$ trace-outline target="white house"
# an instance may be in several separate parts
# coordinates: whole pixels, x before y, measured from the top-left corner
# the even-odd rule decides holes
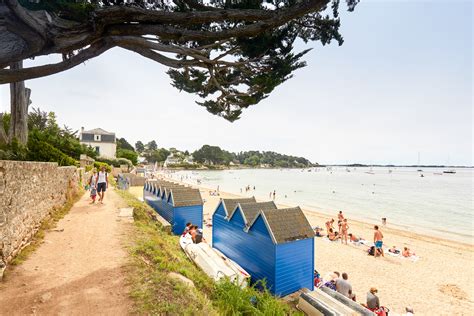
[[[86,131],[85,132],[84,127],[81,127],[81,132],[79,136],[80,143],[85,145],[90,146],[97,152],[100,157],[109,158],[116,158],[116,140],[115,133],[111,133],[99,128],[94,129]]]
[[[182,161],[179,157],[175,157],[173,153],[171,153],[166,159],[163,165],[164,167],[168,167],[167,166],[181,163]]]
[[[193,156],[189,155],[190,156],[187,156],[184,158],[184,162],[188,164],[194,164],[194,161]]]

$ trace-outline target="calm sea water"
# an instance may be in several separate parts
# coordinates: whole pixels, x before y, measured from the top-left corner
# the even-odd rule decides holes
[[[415,168],[357,168],[333,167],[331,171],[326,168],[312,168],[311,171],[298,169],[255,169],[212,171],[181,171],[170,174],[173,178],[195,184],[198,179],[202,185],[212,188],[219,186],[221,191],[239,194],[247,195],[269,200],[269,192],[276,191],[276,202],[292,206],[298,205],[305,209],[318,211],[334,217],[337,211],[341,210],[350,218],[376,223],[380,223],[382,217],[386,217],[388,224],[402,229],[469,243],[473,243],[473,183],[474,169],[457,169],[455,174],[442,174],[443,169],[425,168],[421,173]],[[244,189],[248,184],[253,189],[246,194]]]

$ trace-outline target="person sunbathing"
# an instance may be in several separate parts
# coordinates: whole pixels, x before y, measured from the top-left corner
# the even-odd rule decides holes
[[[402,253],[402,256],[407,258],[411,257],[415,255],[415,253],[411,252],[409,248],[408,247],[404,247],[404,249]]]
[[[315,230],[315,236],[318,237],[323,237],[326,235],[322,233],[322,229],[320,227],[316,227]]]
[[[397,246],[392,246],[392,248],[391,248],[387,251],[393,254],[400,254],[400,250],[395,247]]]
[[[358,242],[362,239],[356,237],[354,234],[350,233],[348,234],[350,241],[356,243],[354,242]]]

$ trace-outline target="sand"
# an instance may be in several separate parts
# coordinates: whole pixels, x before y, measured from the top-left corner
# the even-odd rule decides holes
[[[390,246],[395,245],[400,249],[406,246],[415,252],[419,259],[414,261],[400,257],[385,256],[385,258],[368,256],[364,246],[344,245],[339,242],[330,242],[320,238],[315,238],[315,267],[324,276],[333,271],[347,272],[358,302],[365,302],[367,291],[372,287],[376,287],[382,305],[388,307],[395,314],[404,312],[406,306],[412,307],[417,315],[471,315],[474,311],[473,295],[474,291],[473,279],[474,269],[473,255],[474,246],[470,245],[395,229],[388,226],[380,226],[384,236],[384,244]],[[199,187],[204,201],[204,218],[207,223],[211,222],[213,213],[218,205],[220,198],[235,198],[240,196],[220,191],[220,196],[211,196],[209,188]],[[373,240],[373,225],[378,223],[364,223],[349,219],[349,231],[368,240]],[[304,210],[311,225],[323,227],[325,222],[329,219],[327,215],[312,211]],[[204,236],[209,243],[212,239],[211,228],[204,227]],[[130,189],[138,196],[142,197],[142,187]],[[279,208],[285,207],[277,202]],[[333,215],[337,223],[337,214]]]

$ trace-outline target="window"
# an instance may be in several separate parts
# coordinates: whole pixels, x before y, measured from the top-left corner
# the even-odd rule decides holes
[[[95,148],[96,153],[99,154],[100,154],[100,148],[101,147],[97,146]]]
[[[94,135],[94,140],[97,141],[101,141],[101,135]]]

